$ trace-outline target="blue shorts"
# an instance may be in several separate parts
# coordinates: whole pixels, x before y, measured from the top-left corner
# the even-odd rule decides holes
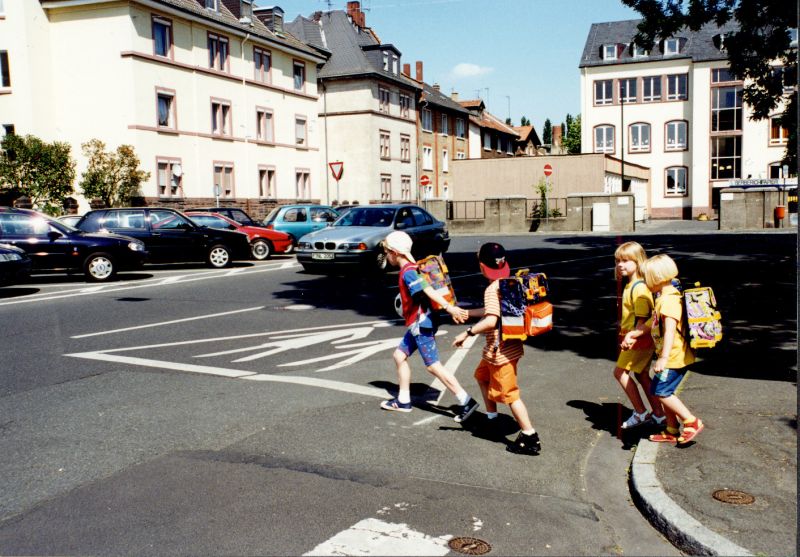
[[[660,397],[667,397],[673,395],[685,374],[686,368],[675,369],[665,368],[663,371],[654,375],[651,385],[651,394]]]
[[[435,339],[436,329],[419,328],[420,335],[415,335],[408,329],[397,348],[409,357],[415,350],[419,349],[420,354],[426,367],[431,365],[439,361],[439,355]]]

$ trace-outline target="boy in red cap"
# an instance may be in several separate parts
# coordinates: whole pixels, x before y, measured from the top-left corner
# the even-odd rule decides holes
[[[481,274],[491,282],[484,292],[484,307],[468,310],[469,316],[482,318],[477,323],[458,335],[455,339],[453,345],[459,348],[468,337],[485,333],[486,343],[483,349],[481,361],[475,371],[475,377],[481,389],[487,412],[487,418],[491,421],[497,417],[497,402],[508,404],[514,417],[521,429],[516,439],[507,449],[511,451],[522,454],[539,455],[541,448],[539,437],[532,424],[526,407],[521,399],[517,379],[517,364],[523,353],[523,342],[518,339],[500,340],[499,320],[501,316],[498,279],[510,277],[510,268],[505,258],[506,252],[502,245],[495,243],[485,243],[479,250],[478,257]]]

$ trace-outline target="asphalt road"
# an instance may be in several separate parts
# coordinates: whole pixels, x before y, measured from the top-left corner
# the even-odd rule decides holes
[[[584,235],[493,238],[506,244],[513,267],[530,266],[549,274],[556,306],[556,332],[528,343],[520,374],[521,389],[542,438],[543,452],[538,458],[512,455],[503,447],[517,432],[509,413],[500,420],[498,439],[452,422],[449,393],[440,398],[417,356],[412,360],[414,411],[407,415],[381,411],[378,405],[397,385],[390,354],[403,332],[392,307],[396,274],[381,279],[329,278],[303,274],[291,256],[217,272],[200,267],[158,267],[125,275],[115,283],[97,286],[58,276],[41,276],[28,285],[0,289],[3,367],[0,377],[0,554],[193,555],[277,555],[349,553],[454,554],[445,543],[452,537],[476,537],[492,545],[492,554],[566,555],[633,554],[678,555],[677,551],[653,529],[630,502],[627,481],[631,445],[614,434],[623,395],[612,379],[615,300],[612,251],[622,238]],[[767,251],[781,261],[794,255],[792,235],[649,236],[639,239],[651,252],[664,251],[677,258],[683,275],[705,277],[722,266],[726,298],[740,292],[734,271],[744,249]],[[483,286],[473,259],[483,237],[454,238],[447,260],[462,303],[479,303]],[[479,344],[457,352],[448,345],[460,326],[442,326],[440,354],[473,395],[480,394],[470,375],[479,358]],[[758,318],[758,308],[743,303],[741,319]],[[788,359],[773,366],[773,373],[786,375]]]

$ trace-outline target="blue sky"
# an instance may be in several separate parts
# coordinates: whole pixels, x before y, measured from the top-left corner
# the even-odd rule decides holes
[[[563,122],[567,112],[575,116],[579,110],[579,61],[591,23],[639,18],[638,13],[615,0],[361,0],[368,26],[372,27],[384,43],[391,43],[401,51],[403,63],[410,63],[413,75],[416,60],[423,61],[425,82],[440,84],[443,92],[458,91],[460,99],[482,98],[492,113],[504,119],[510,115],[515,126],[523,115],[530,119],[539,132],[545,119],[549,117],[554,124]],[[257,5],[279,5],[285,12],[286,20],[292,20],[299,14],[308,15],[318,10],[328,11],[329,1],[322,0],[258,0]],[[331,10],[345,10],[347,0],[330,0]]]

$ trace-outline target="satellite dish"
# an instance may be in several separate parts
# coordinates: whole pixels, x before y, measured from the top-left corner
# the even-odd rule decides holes
[[[182,167],[180,164],[176,164],[172,166],[172,172],[174,176],[180,178],[182,175]]]

